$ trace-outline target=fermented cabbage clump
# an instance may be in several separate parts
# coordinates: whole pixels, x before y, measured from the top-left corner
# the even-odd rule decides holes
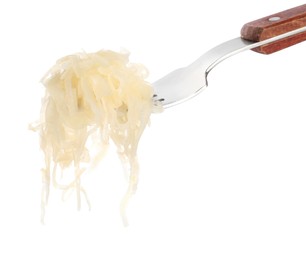
[[[129,54],[103,50],[96,53],[79,53],[62,58],[51,68],[43,78],[42,82],[45,87],[45,96],[42,102],[41,116],[39,122],[32,127],[33,130],[39,132],[41,149],[44,153],[45,161],[45,166],[42,170],[43,183],[42,196],[42,220],[43,220],[51,183],[56,187],[63,190],[63,197],[69,191],[75,191],[77,195],[78,208],[81,206],[81,196],[88,200],[85,190],[81,185],[81,178],[82,174],[99,162],[105,152],[110,140],[116,145],[119,156],[128,172],[129,180],[127,191],[122,201],[121,210],[124,223],[126,224],[125,210],[129,197],[135,192],[138,180],[137,146],[140,138],[149,121],[150,115],[158,106],[152,99],[153,95],[153,88],[145,79],[148,73],[143,65],[129,63]],[[59,171],[64,177],[73,174],[72,180],[65,184],[59,183],[57,176]]]

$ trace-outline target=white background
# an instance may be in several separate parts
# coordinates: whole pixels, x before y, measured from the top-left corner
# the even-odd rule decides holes
[[[272,55],[266,56],[248,51],[225,61],[213,70],[209,77],[209,88],[192,100],[152,116],[151,125],[145,132],[138,149],[141,173],[138,191],[131,201],[128,211],[130,223],[128,229],[122,226],[118,209],[120,200],[125,190],[125,182],[115,150],[111,148],[109,154],[98,170],[85,176],[83,180],[91,199],[92,211],[88,211],[85,204],[79,213],[73,197],[65,203],[61,202],[59,192],[52,188],[45,226],[40,225],[40,168],[44,165],[38,146],[38,136],[27,129],[28,123],[38,119],[43,88],[38,81],[60,56],[84,50],[89,52],[104,49],[119,51],[122,46],[131,52],[131,61],[145,64],[150,71],[151,82],[178,67],[187,65],[215,45],[238,36],[243,23],[302,4],[303,1],[258,0],[254,1],[219,0],[207,1],[123,1],[115,0],[59,1],[11,0],[0,2],[1,131],[0,210],[0,259],[166,259],[306,259],[306,117],[305,42]]]

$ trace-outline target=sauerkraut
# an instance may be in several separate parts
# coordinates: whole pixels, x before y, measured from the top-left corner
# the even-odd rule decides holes
[[[130,64],[129,59],[129,54],[104,50],[94,53],[79,53],[67,56],[58,60],[42,79],[42,83],[45,87],[45,95],[42,101],[42,106],[40,120],[31,129],[37,131],[40,137],[40,146],[44,154],[45,166],[42,170],[42,179],[43,183],[41,207],[43,222],[51,183],[56,187],[63,190],[63,197],[69,191],[75,191],[77,195],[77,204],[80,209],[82,197],[88,201],[85,190],[81,184],[81,176],[93,166],[102,159],[110,140],[115,144],[120,158],[128,172],[129,180],[127,190],[121,205],[121,212],[124,224],[128,224],[125,213],[129,198],[136,190],[139,172],[137,158],[137,148],[139,140],[145,128],[148,124],[150,116],[153,111],[160,110],[160,106],[153,101],[153,88],[145,79],[148,73],[145,67],[139,64]],[[64,176],[73,174],[73,178],[67,184],[59,183],[57,179],[58,171]]]

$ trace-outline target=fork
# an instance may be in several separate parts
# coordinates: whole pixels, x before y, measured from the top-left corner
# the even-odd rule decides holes
[[[288,47],[306,40],[306,4],[271,15],[246,24],[241,28],[241,36],[225,42],[215,47],[208,51],[188,66],[177,69],[153,83],[154,95],[153,100],[159,102],[166,108],[179,104],[193,97],[203,91],[208,85],[208,75],[214,67],[224,60],[234,55],[247,50],[252,50],[264,54],[270,54]]]

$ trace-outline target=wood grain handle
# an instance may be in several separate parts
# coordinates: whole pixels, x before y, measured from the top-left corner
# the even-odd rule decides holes
[[[301,28],[306,26],[306,4],[300,6],[281,12],[259,19],[248,23],[243,26],[241,30],[241,37],[247,40],[255,42],[259,42],[290,31]],[[270,54],[288,47],[306,40],[306,32],[302,32],[293,36],[253,49],[254,51],[265,54]]]

